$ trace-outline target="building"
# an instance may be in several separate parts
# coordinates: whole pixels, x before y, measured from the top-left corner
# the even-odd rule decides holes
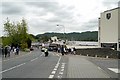
[[[116,50],[120,50],[120,7],[116,8],[102,12],[100,17],[99,20],[99,32],[98,36],[99,46],[104,47],[110,47],[115,49]]]
[[[58,40],[57,36],[53,36],[55,37],[51,37],[51,40],[54,42],[58,41]]]

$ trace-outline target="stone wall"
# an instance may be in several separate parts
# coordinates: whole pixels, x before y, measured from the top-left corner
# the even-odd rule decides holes
[[[120,52],[107,48],[89,48],[85,49],[78,49],[76,50],[76,54],[81,55],[88,56],[97,57],[110,58],[117,58],[115,59],[119,58],[120,60]]]

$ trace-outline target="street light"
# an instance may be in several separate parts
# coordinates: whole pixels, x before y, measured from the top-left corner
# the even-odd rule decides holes
[[[66,26],[57,24],[58,28],[60,26],[62,26],[64,30],[64,40],[65,38],[65,27]],[[64,41],[66,42],[65,39]]]

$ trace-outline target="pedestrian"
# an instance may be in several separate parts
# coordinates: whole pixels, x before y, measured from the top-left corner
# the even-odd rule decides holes
[[[64,46],[62,44],[61,51],[62,57],[64,54]]]
[[[8,52],[7,45],[5,48],[5,59],[7,56]]]
[[[19,55],[19,47],[17,47],[16,50],[16,54]]]
[[[58,53],[60,53],[60,47],[58,47]]]
[[[15,52],[12,52],[16,55],[17,55],[16,52],[16,48],[14,47],[13,51]]]
[[[49,56],[48,55],[48,49],[46,48],[44,49],[45,57]]]
[[[10,57],[11,49],[11,47],[9,46],[7,47],[8,53],[8,57]]]
[[[2,55],[4,58],[5,53],[5,49],[2,45]]]
[[[71,54],[74,54],[74,50],[75,49],[71,48]]]
[[[69,47],[68,52],[71,53],[71,48],[70,49]]]
[[[76,48],[74,46],[73,51],[74,56],[76,53]]]

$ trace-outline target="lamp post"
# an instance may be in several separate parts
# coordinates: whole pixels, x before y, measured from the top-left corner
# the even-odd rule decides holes
[[[64,40],[66,43],[65,36],[65,27],[66,26],[57,24],[58,28],[60,26],[62,26],[64,30],[64,34],[63,32],[64,36]]]

